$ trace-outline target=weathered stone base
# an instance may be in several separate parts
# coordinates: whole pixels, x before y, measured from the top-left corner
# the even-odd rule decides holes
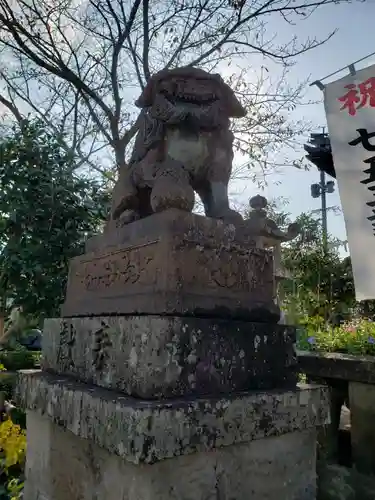
[[[147,399],[207,394],[214,395],[254,389],[295,388],[297,381],[297,372],[292,370],[297,363],[294,346],[296,328],[282,325],[196,318],[149,316],[103,317],[51,319],[45,320],[43,338],[43,369],[57,373],[71,375],[82,381]]]
[[[29,410],[36,410],[79,437],[88,439],[99,446],[133,463],[152,463],[181,455],[210,450],[221,447],[313,428],[329,423],[327,392],[324,387],[304,385],[292,391],[247,392],[220,398],[186,398],[178,400],[148,401],[127,397],[115,392],[76,382],[67,377],[51,375],[37,370],[19,371],[16,398],[20,406]]]
[[[92,500],[96,499],[117,500],[217,500],[246,500],[250,498],[266,500],[316,500],[315,460],[316,438],[315,428],[328,422],[325,388],[318,386],[301,386],[295,391],[248,392],[225,398],[202,398],[155,402],[123,397],[117,393],[75,382],[66,377],[53,376],[39,371],[26,371],[19,374],[17,400],[28,412],[27,476],[24,500]]]
[[[233,445],[212,451],[204,451],[159,462],[153,465],[135,465],[127,462],[85,439],[79,438],[70,432],[59,427],[50,420],[33,411],[27,414],[28,444],[24,500],[183,500],[246,500],[250,498],[262,500],[316,500],[315,448],[315,430],[311,429],[246,443]]]

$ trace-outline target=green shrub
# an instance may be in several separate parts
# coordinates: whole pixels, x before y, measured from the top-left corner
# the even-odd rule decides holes
[[[14,373],[9,373],[5,371],[0,373],[0,392],[3,392],[6,400],[11,400],[15,386],[16,382],[16,374]]]
[[[42,352],[40,351],[30,351],[34,361],[34,365],[32,365],[36,368],[39,368],[42,356]]]
[[[10,500],[18,500],[22,498],[22,496],[21,495],[24,487],[24,483],[22,479],[20,478],[12,478],[6,485],[6,498]]]
[[[23,369],[30,369],[35,367],[36,361],[36,354],[19,345],[14,348],[0,351],[0,362],[4,365],[5,369],[11,371],[15,371]]]
[[[12,500],[19,500],[23,487],[23,474],[25,462],[26,450],[26,432],[9,418],[0,424],[0,479],[2,484],[0,487],[0,496],[1,500],[5,499]]]
[[[306,318],[301,322],[301,326],[298,331],[298,349],[323,352],[338,352],[362,355],[375,355],[375,323],[369,320],[361,319],[356,320],[346,323],[339,327],[328,327],[321,318]]]

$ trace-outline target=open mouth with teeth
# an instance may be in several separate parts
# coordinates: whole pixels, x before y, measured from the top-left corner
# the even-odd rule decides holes
[[[168,100],[170,102],[175,105],[178,104],[194,105],[197,106],[202,105],[206,106],[212,104],[218,100],[218,97],[214,94],[193,94],[183,93],[173,94],[166,91],[162,91],[162,93]]]

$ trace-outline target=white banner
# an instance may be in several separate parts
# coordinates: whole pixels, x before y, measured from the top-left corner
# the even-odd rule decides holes
[[[337,180],[345,221],[354,277],[354,281],[357,300],[375,299],[375,65],[359,71],[354,75],[349,75],[326,86],[324,92],[324,97],[328,128]]]

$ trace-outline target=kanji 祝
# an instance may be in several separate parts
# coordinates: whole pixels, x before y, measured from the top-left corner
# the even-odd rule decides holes
[[[340,110],[347,110],[349,115],[354,116],[358,110],[364,107],[375,107],[375,77],[372,77],[361,83],[357,84],[349,84],[344,87],[348,91],[343,95],[337,99],[342,103]]]

